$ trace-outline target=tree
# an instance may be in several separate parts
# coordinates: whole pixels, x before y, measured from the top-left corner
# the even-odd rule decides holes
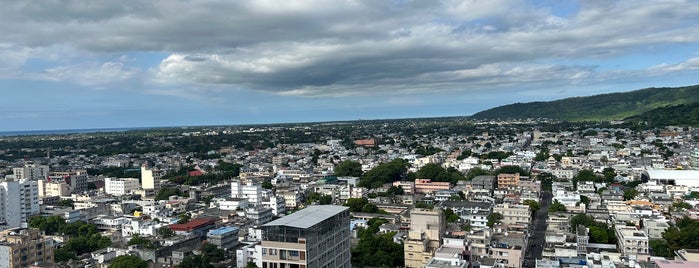
[[[350,212],[361,212],[363,207],[367,204],[368,204],[368,200],[365,198],[350,198],[342,205],[349,207]]]
[[[613,183],[617,174],[614,168],[608,167],[606,169],[605,167],[602,173],[603,173],[604,181],[608,183]]]
[[[129,255],[123,255],[115,258],[111,260],[109,267],[110,268],[147,268],[149,264],[145,261],[135,256]]]
[[[636,197],[638,193],[636,189],[626,189],[623,194],[624,200],[632,200]]]
[[[479,167],[474,167],[467,172],[466,178],[467,180],[471,180],[477,176],[486,175],[488,175],[488,172],[485,170]]]
[[[246,266],[246,268],[260,268],[254,263],[256,262],[249,261]]]
[[[669,250],[668,246],[666,241],[658,239],[654,239],[649,241],[649,248],[651,249],[653,257],[654,256],[659,256],[669,258],[673,257],[674,254]]]
[[[179,188],[165,187],[163,187],[156,195],[156,200],[168,200],[170,196],[176,195],[178,196],[182,196],[183,194]]]
[[[262,188],[267,189],[272,189],[274,187],[270,181],[264,181],[261,186]]]
[[[61,262],[70,260],[76,258],[76,254],[64,247],[60,247],[62,248],[55,249],[54,252],[54,260],[57,262]]]
[[[525,176],[528,175],[528,172],[527,172],[519,166],[502,166],[497,170],[495,175],[502,174],[514,174],[518,173]]]
[[[555,176],[549,173],[542,173],[537,176],[540,180],[541,182],[541,186],[543,191],[549,191],[549,193],[552,189],[553,179],[554,181]]]
[[[501,222],[504,218],[502,214],[495,212],[488,215],[487,220],[487,226],[491,228],[497,223],[501,223]]]
[[[450,177],[447,171],[441,165],[434,163],[429,163],[421,167],[417,172],[417,178],[424,179],[430,179],[434,181],[445,182],[450,181]]]
[[[534,200],[528,199],[523,202],[524,205],[528,205],[530,208],[533,214],[535,215],[540,208],[540,203]]]
[[[382,184],[393,182],[399,180],[406,175],[407,169],[409,164],[406,160],[397,158],[387,163],[383,163],[372,169],[368,171],[364,174],[359,182],[359,186],[365,187],[371,189],[378,188],[384,185]]]
[[[393,243],[393,238],[394,232],[382,234],[377,234],[381,225],[388,221],[378,218],[372,218],[367,222],[368,228],[366,229],[358,228],[358,234],[359,240],[356,247],[352,248],[351,253],[351,261],[354,267],[363,267],[367,266],[374,267],[402,267],[404,264],[404,255],[403,245],[398,243]]]
[[[554,201],[549,207],[548,211],[551,212],[557,212],[561,211],[563,212],[567,211],[567,210],[564,204],[560,203],[558,200],[554,200]]]
[[[160,228],[157,231],[157,235],[162,237],[164,238],[168,238],[174,236],[175,234],[169,227],[165,226]]]
[[[583,195],[580,195],[580,200],[581,200],[580,202],[584,204],[585,204],[586,207],[589,207],[590,201],[590,200],[587,196]]]
[[[180,264],[175,267],[180,268],[213,268],[214,266],[210,264],[208,259],[204,256],[200,255],[191,255],[186,257],[185,257]]]
[[[684,209],[686,210],[691,209],[694,207],[690,204],[685,202],[675,202],[677,203],[673,203],[673,207],[679,209]]]
[[[153,242],[149,239],[139,236],[141,235],[135,234],[127,243],[127,245],[138,245],[142,248],[147,249],[155,249],[155,246]]]
[[[327,205],[332,203],[332,196],[328,195],[322,195],[319,200],[320,205]]]
[[[363,172],[362,170],[362,166],[359,162],[348,160],[342,162],[335,167],[335,175],[341,177],[345,176],[354,177],[358,177],[362,176]]]
[[[609,243],[609,239],[607,230],[604,228],[596,226],[590,226],[589,229],[590,242],[599,243],[605,243],[603,244]]]
[[[444,214],[447,222],[455,222],[460,219],[460,216],[454,212],[451,208],[446,208],[448,209],[444,209]]]
[[[182,224],[186,223],[190,221],[191,217],[189,213],[188,213],[185,212],[178,215],[178,224]]]
[[[215,263],[223,261],[225,258],[225,252],[224,250],[219,248],[215,245],[210,243],[205,243],[202,247],[201,252],[202,250],[202,254],[209,262],[213,262]]]

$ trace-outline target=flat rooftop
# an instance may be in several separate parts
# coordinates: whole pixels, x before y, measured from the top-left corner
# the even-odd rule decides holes
[[[309,206],[304,209],[276,220],[263,225],[264,226],[285,226],[299,228],[309,228],[337,214],[350,209],[348,207],[332,205],[317,205],[315,206]]]

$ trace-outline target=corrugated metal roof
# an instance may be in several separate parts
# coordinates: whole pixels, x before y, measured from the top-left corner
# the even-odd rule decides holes
[[[289,215],[268,223],[262,226],[286,226],[298,228],[308,228],[341,212],[349,209],[348,207],[333,205],[318,205],[314,206],[309,206],[306,208],[295,213]]]

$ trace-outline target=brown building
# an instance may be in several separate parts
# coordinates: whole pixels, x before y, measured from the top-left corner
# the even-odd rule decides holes
[[[518,173],[514,173],[516,174],[499,174],[497,177],[497,187],[500,188],[514,188],[518,186],[520,178],[520,174]]]
[[[35,263],[53,263],[54,259],[53,244],[53,240],[42,235],[38,229],[28,229],[17,228],[10,229],[0,232],[0,267],[10,267],[12,268],[27,267]]]

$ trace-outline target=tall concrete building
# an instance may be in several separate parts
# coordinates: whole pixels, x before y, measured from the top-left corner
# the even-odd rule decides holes
[[[0,268],[29,267],[37,263],[53,263],[54,259],[53,244],[53,239],[42,236],[38,229],[11,229],[0,232]]]
[[[446,229],[446,225],[444,215],[442,209],[435,209],[433,210],[416,208],[410,211],[410,219],[411,223],[408,237],[404,242],[404,258],[406,267],[424,267],[434,255],[435,251],[439,248]]]
[[[351,267],[350,238],[350,216],[348,207],[330,205],[321,205],[317,206],[310,206],[304,209],[261,226],[262,234],[261,248],[262,252],[262,268],[313,268],[330,267],[347,268]]]
[[[27,180],[20,180],[18,181],[6,181],[0,182],[0,229],[16,228],[26,224],[28,218],[31,216],[40,214],[38,191],[38,185],[37,181]]]
[[[45,165],[29,164],[25,164],[23,167],[13,168],[13,173],[16,179],[22,179],[35,180],[44,179],[49,176],[49,166]]]
[[[251,204],[258,205],[262,204],[263,198],[262,193],[262,189],[261,185],[255,185],[251,182],[244,184],[237,180],[233,180],[231,183],[231,198],[238,198],[247,199]]]
[[[149,169],[144,164],[141,168],[141,188],[146,190],[150,190],[151,189],[156,191],[159,190],[160,186],[160,179],[163,175],[162,172],[161,172],[157,170]]]
[[[105,188],[105,193],[116,196],[120,196],[129,194],[133,191],[137,190],[139,187],[139,182],[137,178],[105,178],[105,183],[104,190]]]

